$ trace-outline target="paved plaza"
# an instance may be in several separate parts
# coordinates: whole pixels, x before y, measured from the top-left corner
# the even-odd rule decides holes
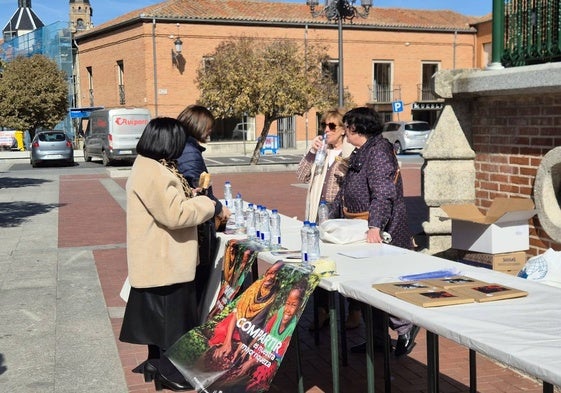
[[[154,392],[153,384],[144,383],[142,376],[130,371],[146,357],[146,347],[122,343],[117,340],[125,304],[118,296],[126,273],[125,210],[125,177],[110,177],[110,170],[93,173],[59,174],[54,170],[47,172],[3,172],[0,179],[0,297],[0,392]],[[240,192],[245,200],[263,204],[288,216],[302,218],[306,188],[297,182],[294,171],[243,173],[217,173],[211,168],[217,195],[221,196],[221,184],[230,179],[235,192]],[[305,392],[332,392],[329,328],[322,328],[317,346],[308,327],[312,321],[311,301],[299,324],[298,333]],[[511,392],[542,392],[541,383],[477,355],[478,393]],[[392,375],[392,392],[427,392],[425,331],[421,330],[415,348],[409,356],[390,360]],[[440,344],[441,392],[469,392],[468,349],[442,338]],[[427,214],[421,195],[419,166],[402,165],[402,169],[409,212],[411,229],[417,234],[418,243],[422,244],[422,224]],[[366,392],[366,374],[365,355],[348,353],[348,365],[341,367],[341,392],[346,393]],[[271,387],[270,392],[297,392],[296,345],[291,346]],[[376,391],[384,391],[382,356],[376,355]],[[364,340],[364,326],[347,332],[348,346],[359,343]]]

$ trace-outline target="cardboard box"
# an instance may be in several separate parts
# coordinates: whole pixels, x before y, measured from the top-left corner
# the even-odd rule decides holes
[[[522,251],[509,253],[493,254],[470,252],[466,252],[461,257],[460,262],[475,266],[486,267],[494,270],[503,271],[520,271],[524,266],[527,260],[526,252]]]
[[[529,249],[529,230],[528,219],[536,214],[533,201],[529,199],[515,198],[495,198],[485,215],[474,204],[443,205],[441,207],[452,220],[452,248],[494,254],[525,250]]]

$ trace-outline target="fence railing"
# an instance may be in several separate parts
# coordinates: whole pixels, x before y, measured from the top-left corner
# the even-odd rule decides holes
[[[372,86],[368,86],[370,94],[370,102],[387,103],[393,102],[395,97],[399,98],[401,89],[399,85],[394,86],[388,85],[376,85]]]
[[[502,64],[506,67],[520,66],[557,61],[561,61],[561,28],[560,1],[556,0],[505,0],[504,27],[505,31],[504,38],[504,45],[502,57]]]
[[[417,87],[418,92],[417,96],[418,101],[432,101],[437,100],[440,98],[436,95],[434,87],[434,83],[429,83],[431,84],[418,84]]]

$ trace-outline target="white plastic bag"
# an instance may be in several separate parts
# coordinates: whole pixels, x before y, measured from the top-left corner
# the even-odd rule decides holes
[[[539,282],[553,286],[561,287],[561,252],[557,252],[550,248],[543,254],[530,258],[526,263],[522,270],[518,273],[518,277],[520,277]]]
[[[359,219],[328,219],[319,226],[320,234],[320,238],[322,241],[336,244],[344,244],[365,241],[366,239],[366,233],[368,230],[368,224],[367,220]]]
[[[128,302],[128,299],[130,292],[131,287],[128,276],[127,276],[123,284],[122,288],[120,292],[120,297],[126,302]]]

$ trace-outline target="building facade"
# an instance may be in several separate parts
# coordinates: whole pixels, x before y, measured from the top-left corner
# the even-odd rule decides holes
[[[196,1],[169,1],[135,11],[76,35],[79,63],[77,86],[77,105],[84,107],[136,106],[149,108],[153,116],[176,116],[185,106],[196,102],[200,94],[195,82],[198,69],[221,42],[230,38],[243,36],[268,41],[280,38],[292,40],[303,46],[319,43],[327,46],[331,63],[338,64],[338,24],[323,17],[313,18],[306,4],[290,3],[273,3],[243,0],[225,2],[217,0]],[[433,94],[433,75],[439,70],[477,67],[477,37],[473,19],[450,11],[432,11],[374,7],[367,18],[357,18],[343,26],[343,41],[344,87],[351,94],[355,105],[371,105],[384,115],[385,120],[425,120],[434,125],[443,102]],[[317,134],[317,115],[312,109],[304,115],[277,122],[270,133],[286,134],[281,148],[298,148]],[[227,119],[219,121],[215,133],[219,141],[231,140],[233,127],[240,121],[252,124],[258,130],[247,130],[250,138],[259,134],[262,118],[251,119]],[[396,100],[403,103],[403,112],[394,113],[392,105]],[[182,43],[181,54],[175,53],[174,44],[178,37]]]

